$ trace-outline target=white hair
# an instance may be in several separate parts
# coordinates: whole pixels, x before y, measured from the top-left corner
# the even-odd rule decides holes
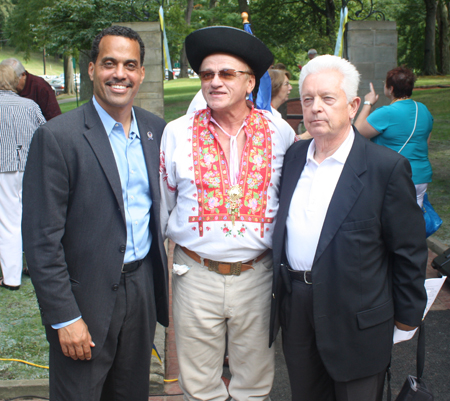
[[[357,95],[360,79],[360,75],[355,66],[348,61],[337,56],[329,55],[321,55],[323,56],[318,56],[311,60],[302,68],[299,81],[299,90],[301,95],[303,83],[306,77],[311,74],[317,74],[324,71],[329,70],[337,71],[342,74],[343,78],[341,87],[345,92],[348,102],[351,102]]]
[[[9,58],[4,60],[0,63],[3,65],[7,65],[11,66],[14,70],[17,76],[20,77],[25,71],[25,69],[21,62],[15,58]]]

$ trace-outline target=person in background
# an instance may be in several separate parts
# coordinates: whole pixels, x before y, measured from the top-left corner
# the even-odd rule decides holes
[[[404,66],[400,66],[390,70],[387,74],[384,89],[384,93],[391,101],[390,105],[381,107],[371,112],[371,108],[377,101],[379,97],[375,92],[373,85],[370,82],[370,92],[366,94],[364,104],[354,125],[362,135],[376,143],[390,148],[407,158],[411,165],[412,171],[412,177],[416,190],[417,203],[422,207],[423,199],[429,183],[432,179],[432,168],[428,156],[428,149],[433,123],[433,117],[424,104],[412,100],[411,96],[416,78],[413,72]]]
[[[318,54],[316,50],[312,48],[308,50],[307,55],[309,59],[310,60],[311,60],[318,56]]]
[[[290,73],[286,70],[270,69],[268,71],[270,76],[272,85],[271,100],[271,104],[272,114],[282,119],[281,113],[279,113],[277,109],[284,103],[289,99],[289,95],[292,89],[292,87],[289,81],[290,77]]]
[[[3,64],[0,68],[0,263],[3,276],[0,280],[0,287],[12,290],[19,290],[21,283],[23,262],[21,221],[22,217],[22,183],[28,152],[33,135],[37,128],[46,122],[38,105],[33,100],[21,98],[16,92],[19,78],[11,67]]]
[[[16,89],[19,95],[22,97],[30,99],[36,102],[39,106],[46,120],[48,121],[61,114],[61,110],[57,101],[55,93],[51,86],[42,78],[29,73],[25,69],[19,60],[12,58],[2,60],[1,64],[10,65],[14,70],[19,78],[19,82]]]
[[[403,330],[412,330],[421,323],[427,299],[424,283],[428,252],[425,236],[425,225],[421,210],[416,203],[410,165],[406,159],[389,149],[373,144],[359,134],[351,125],[361,103],[358,96],[359,73],[351,63],[337,56],[325,55],[311,60],[302,70],[299,81],[305,126],[314,139],[296,142],[285,155],[280,193],[279,210],[273,238],[274,268],[270,342],[274,340],[281,323],[283,348],[291,386],[293,401],[382,401],[385,372],[391,359],[394,325]]]

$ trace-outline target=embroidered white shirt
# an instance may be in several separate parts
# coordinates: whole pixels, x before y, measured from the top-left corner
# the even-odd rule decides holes
[[[203,152],[202,145],[194,146],[193,129],[195,113],[183,116],[167,125],[161,141],[161,164],[160,169],[161,201],[161,216],[162,232],[176,243],[195,252],[201,257],[226,262],[248,261],[256,258],[265,250],[272,247],[272,234],[275,223],[274,219],[277,213],[280,176],[285,152],[294,141],[295,134],[291,127],[282,119],[274,118],[270,112],[262,111],[262,114],[268,123],[272,153],[270,164],[270,177],[267,182],[267,193],[252,193],[251,197],[245,200],[248,208],[264,197],[267,201],[259,221],[249,221],[249,216],[237,216],[234,227],[227,214],[208,214],[208,221],[200,208],[210,206],[204,203],[211,189],[204,183],[205,177],[195,180],[198,173],[197,161],[193,156],[194,152]],[[216,175],[217,187],[223,187],[220,177]],[[217,210],[224,210],[224,203],[217,205]],[[239,163],[247,163],[249,159],[244,156]],[[211,172],[214,173],[215,164],[211,164]],[[257,171],[250,171],[248,177],[256,173]],[[248,127],[243,127],[246,136]],[[199,203],[199,196],[205,197]],[[212,204],[217,200],[210,198]]]

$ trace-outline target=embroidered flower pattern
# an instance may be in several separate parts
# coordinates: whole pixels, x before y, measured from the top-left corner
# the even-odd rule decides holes
[[[247,184],[248,188],[253,189],[258,189],[259,187],[262,183],[264,179],[262,175],[258,172],[251,172],[248,176],[247,180]]]
[[[219,174],[217,171],[209,170],[203,176],[203,183],[209,187],[207,188],[219,188],[220,186],[220,179]]]
[[[273,223],[273,218],[264,217],[267,204],[267,188],[270,182],[272,174],[272,168],[271,164],[272,154],[271,132],[266,119],[262,117],[262,112],[253,109],[247,118],[244,129],[247,137],[247,141],[242,158],[239,184],[244,193],[239,210],[240,217],[236,217],[236,223],[241,222],[240,226],[231,227],[227,194],[231,186],[228,177],[228,165],[224,154],[218,140],[218,136],[214,126],[210,121],[212,111],[208,108],[195,113],[192,134],[192,154],[195,178],[198,194],[198,215],[189,217],[189,222],[196,222],[199,226],[199,235],[203,235],[203,224],[212,221],[223,221],[225,225],[221,228],[225,236],[244,236],[247,229],[241,221],[261,223],[259,231],[264,237],[264,224]]]

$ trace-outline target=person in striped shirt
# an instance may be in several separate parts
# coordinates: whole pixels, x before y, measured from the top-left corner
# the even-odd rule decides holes
[[[21,230],[22,208],[22,180],[30,143],[34,133],[38,127],[46,122],[38,105],[32,100],[20,97],[17,93],[17,86],[19,78],[11,67],[7,65],[0,65],[0,260],[2,275],[0,279],[0,288],[12,290],[18,290],[21,284],[22,264],[22,239]]]

